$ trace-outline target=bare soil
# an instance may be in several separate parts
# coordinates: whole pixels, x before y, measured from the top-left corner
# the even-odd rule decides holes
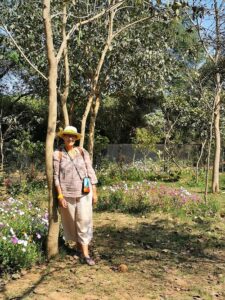
[[[58,299],[107,300],[111,299],[115,300],[132,299],[143,300],[147,299],[168,300],[202,300],[225,299],[225,239],[224,234],[225,230],[224,219],[213,223],[199,218],[195,222],[173,218],[169,215],[151,214],[141,217],[115,213],[95,213],[95,236],[92,247],[92,253],[98,263],[93,268],[81,263],[71,250],[61,250],[65,254],[50,262],[43,265],[36,266],[19,274],[18,279],[6,279],[0,295],[0,299],[24,299],[53,300]],[[125,265],[125,268],[121,268],[121,264]]]

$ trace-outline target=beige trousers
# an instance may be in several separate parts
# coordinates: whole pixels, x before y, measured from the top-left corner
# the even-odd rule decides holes
[[[77,198],[65,198],[68,204],[67,208],[60,207],[60,211],[62,224],[64,233],[64,237],[66,241],[74,241],[84,245],[88,245],[93,237],[93,230],[92,207],[92,190],[90,193],[84,196]]]

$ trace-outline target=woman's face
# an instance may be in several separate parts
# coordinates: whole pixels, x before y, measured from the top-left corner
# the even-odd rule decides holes
[[[76,136],[75,135],[65,134],[64,136],[63,134],[63,138],[65,145],[66,146],[73,146],[76,140]]]

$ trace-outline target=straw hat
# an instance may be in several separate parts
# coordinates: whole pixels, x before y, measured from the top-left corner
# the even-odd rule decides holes
[[[63,138],[63,135],[74,135],[78,141],[81,137],[81,134],[77,132],[77,128],[73,126],[66,126],[64,129],[60,128],[58,133],[57,134],[58,137]]]

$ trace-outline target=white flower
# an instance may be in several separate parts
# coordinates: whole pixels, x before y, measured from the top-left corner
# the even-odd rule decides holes
[[[28,241],[24,240],[18,240],[18,244],[21,244],[25,247],[27,247]]]
[[[12,227],[10,229],[10,233],[13,235],[15,235],[15,233]]]
[[[24,248],[22,248],[22,252],[26,252],[26,249]]]
[[[28,241],[24,240],[23,239],[23,244],[26,248],[28,244]]]
[[[42,224],[48,224],[48,220],[43,218],[41,218]]]
[[[8,239],[4,236],[1,238],[4,240]]]

